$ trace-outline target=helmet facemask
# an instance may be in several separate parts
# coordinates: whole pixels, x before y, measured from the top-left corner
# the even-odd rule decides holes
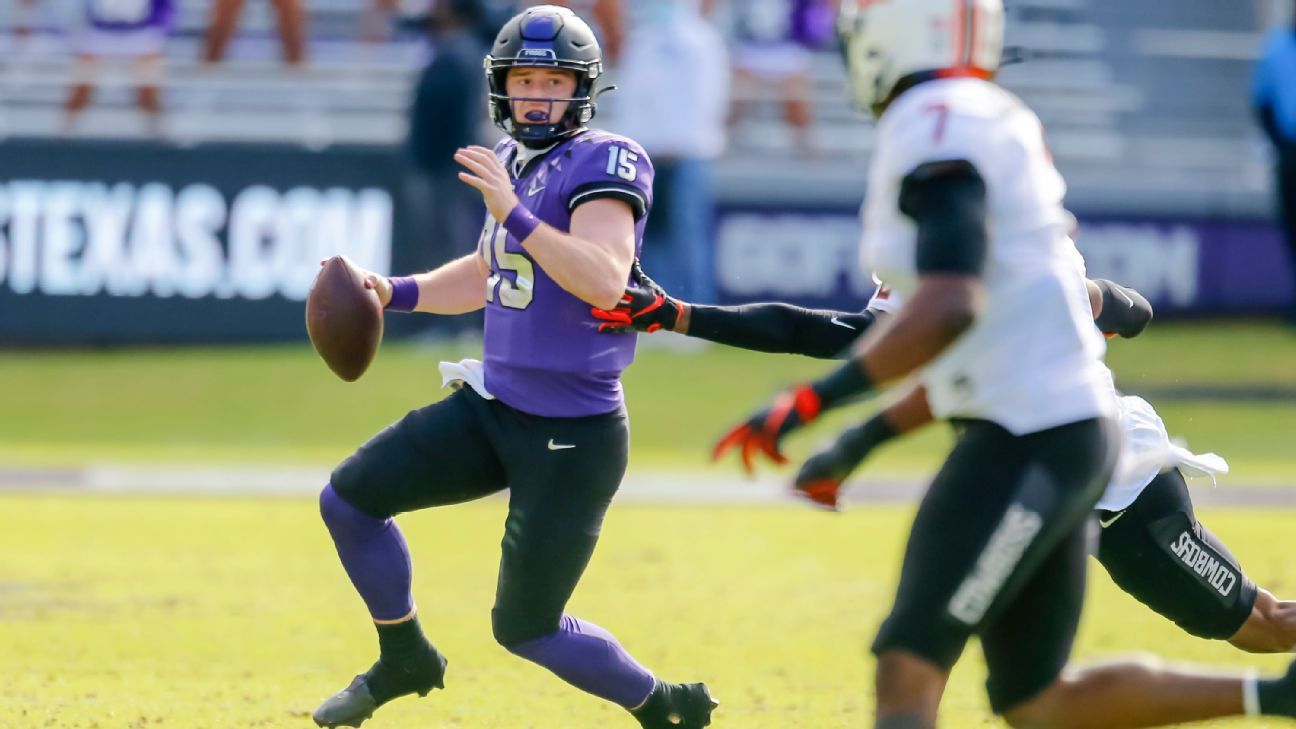
[[[540,63],[527,58],[496,59],[488,56],[485,63],[489,87],[489,104],[492,120],[508,135],[529,146],[545,146],[582,128],[594,117],[596,107],[595,81],[601,71],[601,63],[582,68],[574,64],[551,61]],[[525,67],[565,69],[574,72],[576,82],[574,94],[567,98],[555,98],[520,96],[510,96],[507,92],[508,69]],[[542,120],[517,119],[514,106],[520,102],[546,103],[547,109]],[[553,105],[566,102],[567,108],[557,122],[551,122]]]

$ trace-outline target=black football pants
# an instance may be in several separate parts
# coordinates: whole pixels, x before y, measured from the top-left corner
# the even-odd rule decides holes
[[[919,505],[906,549],[895,602],[872,647],[875,654],[904,649],[947,669],[954,666],[970,636],[978,634],[988,669],[987,689],[993,710],[1000,714],[1037,694],[1054,680],[1068,660],[1083,604],[1087,554],[1086,528],[1094,506],[1106,487],[1115,461],[1118,435],[1114,421],[1094,418],[1024,435],[1015,435],[996,424],[981,420],[955,422],[959,439]]]
[[[495,400],[487,400],[466,387],[441,401],[414,411],[375,436],[333,471],[332,488],[356,509],[379,518],[429,507],[465,502],[510,488],[496,598],[492,616],[495,638],[510,647],[557,631],[564,608],[595,549],[605,514],[624,474],[628,456],[628,420],[623,408],[604,415],[576,418],[550,418],[526,414]]]

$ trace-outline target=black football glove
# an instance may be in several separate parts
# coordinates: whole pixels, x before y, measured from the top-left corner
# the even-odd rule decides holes
[[[631,283],[636,286],[652,293],[667,296],[665,289],[652,279],[643,271],[640,260],[637,258],[632,262],[631,275]]]
[[[896,435],[895,429],[880,415],[862,424],[843,431],[830,447],[810,457],[802,466],[794,480],[795,493],[819,505],[835,511],[840,509],[839,497],[842,484],[876,446]]]
[[[626,290],[618,305],[611,310],[592,309],[591,314],[602,322],[597,329],[601,333],[624,333],[635,331],[651,333],[662,329],[673,330],[682,311],[683,303],[667,295],[664,289],[643,272],[639,263],[636,259],[631,268],[632,283]]]
[[[1125,287],[1105,279],[1092,280],[1098,287],[1102,295],[1102,309],[1095,323],[1104,334],[1109,337],[1116,335],[1126,338],[1137,337],[1153,319],[1153,310],[1147,299],[1133,289]]]

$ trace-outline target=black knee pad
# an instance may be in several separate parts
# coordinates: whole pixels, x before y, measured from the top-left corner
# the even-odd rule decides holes
[[[559,629],[561,615],[538,615],[523,609],[505,609],[496,607],[492,611],[492,629],[495,640],[502,646],[510,650],[524,643],[550,635]]]

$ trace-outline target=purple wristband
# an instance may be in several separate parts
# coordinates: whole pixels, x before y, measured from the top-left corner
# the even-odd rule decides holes
[[[510,212],[502,225],[519,244],[529,237],[540,224],[540,220],[526,207],[519,202]]]
[[[419,298],[419,289],[417,281],[413,277],[408,276],[404,277],[390,277],[389,281],[392,286],[391,298],[386,308],[393,311],[404,312],[412,312],[416,308]]]

